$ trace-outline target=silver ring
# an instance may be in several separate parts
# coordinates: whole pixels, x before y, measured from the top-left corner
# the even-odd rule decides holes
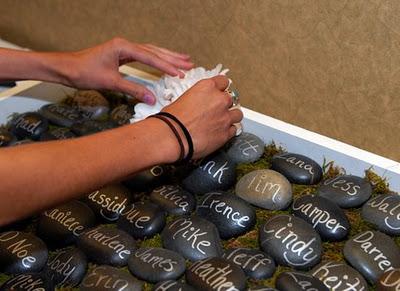
[[[236,106],[240,105],[239,94],[237,90],[233,89],[230,89],[229,86],[226,90],[227,93],[231,96],[233,103],[232,102],[232,107],[236,107]]]

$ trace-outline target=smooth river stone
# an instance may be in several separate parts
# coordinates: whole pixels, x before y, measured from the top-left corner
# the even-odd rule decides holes
[[[259,280],[264,279],[270,278],[274,274],[276,267],[274,260],[267,254],[261,251],[256,249],[242,248],[232,248],[224,251],[224,253],[222,257],[228,260],[242,268],[242,269],[248,277]]]
[[[362,210],[362,215],[363,219],[372,224],[381,231],[390,235],[400,235],[400,196],[396,194],[380,194],[373,198],[363,205]]]
[[[347,217],[343,210],[331,201],[323,197],[314,195],[305,195],[295,200],[292,205],[293,214],[298,217],[303,219],[312,225],[315,230],[319,233],[322,239],[333,241],[338,241],[344,239],[350,231],[350,225]]]
[[[151,192],[155,188],[160,186],[166,182],[168,175],[167,167],[158,165],[143,171],[139,173],[127,180],[122,183],[126,186],[133,192]]]
[[[11,133],[4,129],[0,129],[0,147],[5,147],[14,142],[17,140],[15,136]]]
[[[255,209],[242,199],[232,194],[220,192],[211,192],[206,194],[198,206],[196,211],[197,215],[210,221],[217,226],[221,239],[227,239],[241,235],[249,231],[256,223],[256,216]]]
[[[318,194],[321,196],[331,200],[341,207],[344,208],[348,208],[361,206],[364,203],[369,199],[372,193],[372,188],[370,183],[366,180],[362,178],[357,176],[347,175],[343,175],[323,181],[320,188],[318,190]]]
[[[53,128],[48,131],[43,133],[40,137],[40,141],[58,140],[62,140],[76,137],[76,136],[69,128],[61,127],[56,127],[58,128]]]
[[[53,284],[59,287],[64,286],[69,286],[73,287],[78,285],[82,280],[86,273],[88,265],[86,257],[82,251],[76,248],[72,248],[70,249],[58,250],[48,261],[44,270],[44,271],[51,280]]]
[[[116,126],[113,122],[109,121],[108,121],[87,120],[80,123],[77,123],[72,126],[71,129],[76,135],[80,136],[84,136],[89,135],[108,130],[115,128]]]
[[[189,285],[178,281],[170,280],[166,280],[168,281],[163,281],[156,284],[154,286],[152,290],[153,291],[196,291],[196,289],[195,289]]]
[[[122,212],[117,224],[119,229],[121,229],[125,231],[131,235],[136,239],[140,239],[149,238],[156,234],[161,232],[165,225],[166,221],[165,212],[158,206],[150,202],[141,202],[136,202]]]
[[[42,240],[32,234],[18,231],[9,231],[7,232],[0,233],[0,271],[8,274],[12,274],[34,272],[40,272],[46,263],[48,256],[48,249]]]
[[[50,245],[60,247],[69,245],[75,242],[78,237],[87,229],[94,226],[96,221],[96,218],[92,210],[84,203],[76,200],[73,200],[64,204],[49,210],[47,210],[40,215],[37,228],[37,235],[40,237]]]
[[[11,132],[19,138],[17,139],[25,139],[38,140],[43,133],[48,130],[48,122],[46,118],[39,114],[35,112],[28,112],[18,116],[12,121],[11,128]]]
[[[222,248],[218,230],[214,224],[202,218],[195,216],[190,217],[184,217],[178,218],[168,223],[161,234],[163,245],[166,248],[179,253],[187,259],[193,261],[201,260],[210,257],[217,257],[222,255]]]
[[[228,156],[233,162],[238,163],[249,163],[254,162],[260,159],[264,152],[265,143],[261,139],[255,135],[247,132],[243,132],[243,133],[236,137],[232,138],[228,144],[226,152]]]
[[[392,269],[394,270],[385,271],[387,272],[383,273],[376,285],[376,290],[379,291],[396,291],[400,290],[400,269]]]
[[[235,163],[231,161],[225,153],[220,152],[207,157],[201,161],[200,166],[195,169],[183,180],[182,184],[184,188],[192,193],[201,195],[212,191],[225,190],[234,185],[236,177]]]
[[[323,172],[321,167],[318,163],[311,159],[305,156],[299,154],[291,153],[282,153],[282,154],[273,155],[271,169],[281,173],[292,183],[306,185],[312,185],[316,184],[321,181],[323,176]]]
[[[50,280],[42,273],[26,273],[24,274],[19,274],[10,278],[0,287],[0,291],[54,291],[54,286]]]
[[[345,244],[343,252],[346,260],[366,278],[370,283],[376,283],[384,272],[394,268],[400,268],[400,250],[399,248],[392,238],[378,231],[364,231],[349,239]]]
[[[367,283],[361,274],[357,271],[348,265],[344,263],[340,262],[328,261],[324,261],[318,265],[313,268],[310,272],[312,275],[322,281],[329,290],[342,291],[350,290],[359,291],[367,291],[369,287]]]
[[[292,267],[298,269],[306,269],[315,265],[320,261],[322,253],[322,246],[320,237],[310,224],[299,218],[289,215],[275,215],[260,227],[259,238],[261,249],[273,257],[278,264]]]
[[[236,185],[235,190],[236,195],[237,195],[248,202],[261,208],[272,210],[277,210],[286,209],[290,204],[292,200],[292,187],[288,180],[281,174],[272,170],[265,169],[261,170],[255,170],[243,176]]]
[[[276,280],[276,288],[281,291],[301,291],[305,290],[326,291],[330,291],[320,280],[309,274],[302,272],[289,271],[285,272],[279,274]]]
[[[84,200],[87,204],[102,221],[107,222],[114,222],[118,220],[122,212],[126,211],[130,204],[130,191],[125,187],[120,184],[111,184],[93,192],[87,195]]]
[[[131,275],[129,273],[114,267],[103,265],[95,268],[88,273],[85,277],[80,285],[79,291],[141,291],[143,283],[138,280]]]
[[[42,107],[39,111],[41,115],[42,115],[46,118],[52,123],[59,126],[64,127],[72,127],[76,123],[82,122],[84,119],[79,110],[73,107],[63,104],[47,104]]]
[[[155,189],[151,192],[150,196],[150,200],[157,204],[171,215],[186,215],[190,214],[195,210],[196,206],[196,200],[192,194],[184,189],[177,185],[164,185]]]
[[[194,263],[186,270],[186,282],[199,290],[231,290],[244,291],[246,287],[246,278],[242,269],[233,263],[225,259],[215,257],[201,260]]]
[[[134,113],[134,108],[132,105],[126,104],[121,104],[113,109],[110,114],[110,119],[119,125],[129,124],[130,123],[130,119],[133,117]]]
[[[145,247],[147,248],[141,248],[135,251],[128,260],[128,267],[131,273],[136,277],[151,283],[156,283],[161,281],[178,279],[185,271],[186,267],[184,258],[180,254],[170,250],[159,248]]]
[[[109,111],[109,107],[110,105],[107,99],[99,92],[95,90],[79,90],[71,97],[67,98],[66,103],[73,106],[76,106],[84,117],[92,119],[104,119],[107,115]]]
[[[85,254],[89,260],[97,264],[104,264],[116,266],[124,266],[127,264],[129,256],[137,249],[135,240],[127,233],[121,230],[112,227],[102,226],[98,226],[98,227],[87,230],[78,238],[77,245]]]

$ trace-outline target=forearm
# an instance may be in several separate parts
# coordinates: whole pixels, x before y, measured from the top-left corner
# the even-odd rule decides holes
[[[0,190],[1,203],[0,208],[0,225],[28,216],[38,209],[45,209],[72,198],[76,198],[93,190],[102,185],[110,183],[120,178],[142,170],[156,164],[172,162],[178,158],[179,148],[173,135],[162,121],[150,119],[139,123],[122,127],[117,129],[94,135],[70,140],[40,143],[0,150],[0,175],[2,183]]]
[[[22,51],[7,49],[0,49],[0,81],[13,80],[37,80],[53,82],[65,84],[69,84],[74,67],[74,59],[73,54],[67,53],[45,53],[26,51]]]

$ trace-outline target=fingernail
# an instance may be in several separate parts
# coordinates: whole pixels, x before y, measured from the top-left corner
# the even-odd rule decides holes
[[[152,96],[148,94],[147,94],[145,95],[144,96],[144,102],[149,105],[154,105],[155,101],[155,98]]]

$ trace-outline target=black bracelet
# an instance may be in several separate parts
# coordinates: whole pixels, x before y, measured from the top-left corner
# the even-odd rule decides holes
[[[151,118],[151,117],[159,119],[166,123],[170,128],[176,137],[180,147],[180,153],[179,157],[177,161],[178,162],[182,161],[184,156],[185,151],[182,139],[181,139],[180,135],[172,123],[165,117],[157,115],[152,115],[147,118]]]
[[[188,145],[188,153],[186,157],[181,161],[183,162],[188,162],[192,159],[194,152],[193,142],[190,134],[186,127],[185,127],[181,121],[173,115],[167,112],[160,112],[156,114],[156,115],[168,117],[169,118],[176,122],[181,128],[186,138]]]

